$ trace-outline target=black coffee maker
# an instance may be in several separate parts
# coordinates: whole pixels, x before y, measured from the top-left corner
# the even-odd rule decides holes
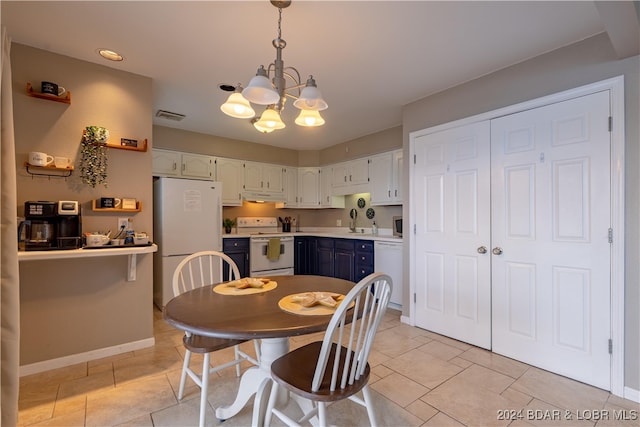
[[[37,250],[77,249],[82,247],[81,215],[79,201],[60,201],[56,202],[46,201],[26,201],[25,206],[25,220],[21,223],[18,231],[19,243],[24,242],[24,249],[28,251]]]

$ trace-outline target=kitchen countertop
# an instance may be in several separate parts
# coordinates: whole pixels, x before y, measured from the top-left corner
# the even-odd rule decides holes
[[[279,236],[283,234],[301,237],[306,236],[335,238],[352,239],[378,241],[400,243],[404,242],[402,238],[391,235],[391,229],[388,234],[382,230],[375,236],[369,232],[368,234],[365,229],[365,233],[359,232],[352,232],[340,230],[304,230],[296,232],[284,233],[278,233]],[[231,234],[222,234],[223,239],[228,238],[249,238],[252,234],[243,234],[231,233]]]

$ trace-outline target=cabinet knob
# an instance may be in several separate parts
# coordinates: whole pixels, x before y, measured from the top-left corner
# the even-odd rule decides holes
[[[495,255],[501,255],[503,252],[502,248],[498,247],[494,247],[496,248],[493,248],[492,253]]]
[[[486,254],[487,252],[487,248],[485,246],[481,246],[477,248],[477,252],[480,254]]]

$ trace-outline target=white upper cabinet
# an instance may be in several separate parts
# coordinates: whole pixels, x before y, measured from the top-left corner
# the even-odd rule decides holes
[[[319,199],[319,189],[320,191],[319,181],[320,175],[319,168],[315,167],[304,167],[302,168],[298,168],[298,207],[303,208],[318,208],[320,204]]]
[[[371,195],[371,205],[391,205],[402,204],[402,196],[401,192],[403,155],[402,150],[395,151],[381,154],[370,157],[369,162],[370,191]]]
[[[289,166],[284,168],[284,201],[285,201],[283,205],[279,205],[276,207],[282,207],[293,208],[298,207],[298,168]]]
[[[334,195],[341,195],[359,193],[369,191],[369,175],[368,158],[362,158],[332,165],[331,180]]]
[[[326,166],[321,168],[320,169],[320,208],[345,208],[345,196],[334,196],[332,185],[332,166]]]
[[[194,178],[213,180],[215,179],[215,161],[214,157],[203,155],[182,153],[181,158],[181,176],[185,177]]]
[[[167,150],[157,149],[152,149],[152,171],[154,176],[179,176],[180,173],[181,153]]]
[[[280,166],[255,162],[245,162],[245,169],[244,173],[245,179],[245,190],[250,191],[254,191],[274,193],[284,193],[284,168]]]
[[[244,162],[240,160],[221,158],[216,158],[216,180],[222,183],[222,202],[224,206],[242,206],[242,194],[244,183]]]
[[[197,154],[183,153],[167,150],[157,149],[153,149],[152,156],[152,170],[154,176],[168,176],[192,178],[212,180],[215,179],[215,167],[214,158],[210,156]]]

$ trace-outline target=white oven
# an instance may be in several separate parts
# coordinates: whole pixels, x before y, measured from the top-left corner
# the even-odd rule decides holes
[[[294,272],[294,236],[275,235],[252,235],[250,238],[250,273],[251,277],[263,277],[281,275],[292,275]],[[274,256],[269,259],[267,255],[267,249],[270,244],[280,244],[279,256]],[[273,239],[277,239],[272,243]]]
[[[264,277],[280,275],[294,275],[294,237],[289,233],[280,232],[278,225],[278,219],[274,217],[237,217],[238,234],[250,234],[250,277]],[[278,257],[274,254],[270,257],[267,256],[267,250],[270,244],[279,246],[279,250]]]

